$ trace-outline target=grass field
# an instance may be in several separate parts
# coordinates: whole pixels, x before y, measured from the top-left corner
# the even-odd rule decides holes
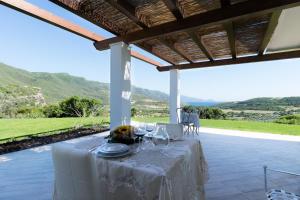
[[[71,128],[80,125],[91,125],[99,123],[103,120],[107,122],[107,118],[40,118],[36,119],[0,119],[0,140],[16,137],[30,135],[58,130]]]
[[[248,121],[226,120],[203,120],[203,118],[200,122],[203,127],[217,128],[224,129],[238,130],[245,131],[264,132],[268,133],[281,134],[292,135],[296,135],[300,136],[300,125],[291,125],[274,123],[266,122]],[[141,118],[137,119],[134,119],[138,121],[143,121],[151,123],[156,122],[167,122],[169,118]]]
[[[49,119],[45,118],[38,119],[0,119],[0,140],[16,137],[29,135],[47,132],[75,127],[79,125],[91,125],[99,123],[102,121],[108,121],[108,118],[53,118]],[[265,132],[277,134],[298,135],[300,136],[300,125],[287,125],[283,124],[269,123],[250,121],[244,121],[222,120],[201,120],[201,126],[206,127],[226,129],[239,130],[261,132]],[[163,117],[160,118],[156,117],[149,117],[145,118],[132,118],[136,121],[147,122],[167,122],[169,118]]]

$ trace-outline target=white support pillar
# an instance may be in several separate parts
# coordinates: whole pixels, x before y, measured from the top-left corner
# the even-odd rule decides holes
[[[110,63],[111,64],[110,69],[110,128],[113,129],[121,125],[127,124],[129,125],[131,121],[131,64],[130,47],[126,44],[122,42],[118,42],[120,43],[115,43],[110,45],[111,54]]]
[[[178,123],[177,118],[180,117],[180,113],[178,109],[179,107],[180,109],[180,91],[179,93],[180,87],[180,83],[179,70],[174,69],[176,70],[170,70],[170,92],[169,101],[170,119],[170,123]]]

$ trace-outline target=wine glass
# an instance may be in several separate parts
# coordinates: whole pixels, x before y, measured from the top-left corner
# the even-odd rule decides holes
[[[138,143],[137,152],[138,152],[143,149],[141,143],[142,145],[143,138],[146,133],[146,124],[143,123],[139,124],[139,125],[135,132],[135,136],[137,137]]]
[[[164,148],[168,146],[169,144],[169,135],[167,131],[166,126],[162,125],[158,125],[156,130],[154,134],[153,135],[153,144],[154,142],[155,146],[158,146]]]
[[[142,148],[145,150],[145,149],[149,149],[154,147],[153,138],[153,132],[156,132],[156,125],[154,124],[146,124],[145,129],[148,132],[144,135],[143,140]]]

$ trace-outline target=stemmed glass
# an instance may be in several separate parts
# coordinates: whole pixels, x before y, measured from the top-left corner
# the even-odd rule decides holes
[[[169,144],[169,135],[167,131],[166,126],[162,125],[158,125],[156,130],[153,136],[153,143],[157,146],[164,148],[166,148]]]
[[[153,133],[151,132],[156,132],[156,125],[151,124],[147,124],[145,125],[145,129],[147,132],[145,136],[144,134],[142,148],[143,150],[151,148],[155,147],[154,146],[154,144],[152,138],[153,140]]]
[[[137,129],[135,133],[135,136],[137,136],[138,142],[138,146],[136,150],[137,150],[138,153],[141,149],[142,151],[141,143],[143,140],[143,138],[146,133],[146,124],[140,124],[140,125]]]

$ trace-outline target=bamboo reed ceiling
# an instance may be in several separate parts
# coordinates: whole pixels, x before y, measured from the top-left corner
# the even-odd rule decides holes
[[[183,63],[195,63],[199,62],[210,61],[240,57],[251,55],[258,55],[270,22],[272,12],[265,12],[260,14],[243,16],[226,22],[213,23],[195,27],[194,29],[175,31],[171,33],[157,36],[140,41],[134,41],[133,43],[166,61],[174,65],[179,65]],[[225,1],[229,5],[243,4],[252,0],[190,0],[50,0],[109,31],[118,37],[123,38],[133,33],[150,30],[151,28],[172,22],[180,21],[193,16],[223,8]]]

